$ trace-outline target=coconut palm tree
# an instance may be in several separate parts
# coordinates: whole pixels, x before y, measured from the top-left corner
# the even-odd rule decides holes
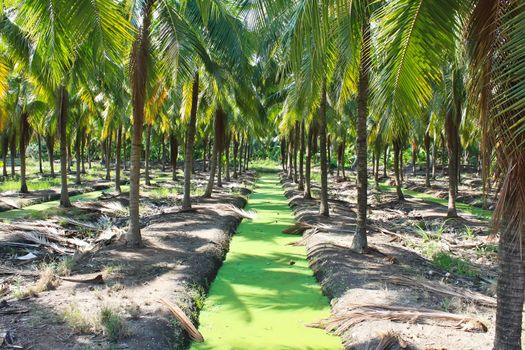
[[[497,208],[494,214],[494,227],[500,230],[500,258],[501,272],[498,279],[498,303],[494,349],[521,349],[521,337],[522,311],[525,293],[525,267],[520,253],[523,249],[523,222],[525,218],[525,193],[523,182],[525,175],[525,161],[523,115],[525,108],[525,87],[520,70],[524,69],[525,62],[521,59],[524,55],[521,34],[525,28],[525,3],[518,1],[482,0],[470,2],[448,0],[436,2],[430,1],[395,0],[388,3],[378,16],[378,37],[381,44],[379,51],[385,58],[379,78],[375,81],[376,101],[380,106],[393,112],[393,118],[400,118],[426,104],[432,95],[432,86],[442,78],[441,70],[454,55],[454,51],[465,48],[463,39],[467,38],[468,48],[465,58],[469,63],[468,98],[472,106],[477,106],[482,126],[482,144],[495,146],[485,154],[495,154],[498,167],[503,177]],[[449,104],[455,101],[449,97]],[[456,115],[454,124],[459,120]]]

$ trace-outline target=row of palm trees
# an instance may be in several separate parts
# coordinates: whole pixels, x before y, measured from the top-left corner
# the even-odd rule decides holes
[[[288,156],[290,170],[298,148],[300,153],[306,144],[305,197],[309,197],[309,160],[312,134],[319,139],[321,166],[321,197],[319,214],[329,215],[327,200],[327,124],[335,121],[343,131],[341,142],[346,142],[345,137],[354,134],[357,175],[357,225],[352,247],[357,251],[366,252],[368,147],[372,148],[376,167],[380,152],[389,146],[393,149],[396,186],[399,198],[403,198],[399,169],[401,152],[409,142],[417,150],[418,140],[422,140],[430,163],[430,147],[440,143],[447,146],[449,183],[449,217],[457,216],[455,201],[458,185],[461,144],[468,148],[472,142],[481,145],[483,181],[488,185],[491,172],[497,175],[501,187],[497,209],[494,214],[494,228],[500,231],[501,272],[498,281],[498,306],[494,349],[521,349],[521,325],[525,288],[525,271],[522,257],[525,211],[525,126],[525,82],[523,75],[525,53],[521,38],[525,28],[525,2],[517,0],[399,0],[385,1],[349,0],[256,1],[266,35],[263,56],[268,65],[283,77],[271,100],[280,114],[275,120],[281,127],[281,145],[287,145],[288,152],[283,148],[283,160]],[[300,135],[308,135],[307,140],[297,138],[297,129]],[[427,183],[431,179],[427,170]]]
[[[60,142],[61,206],[70,206],[67,188],[67,155],[73,139],[76,156],[82,158],[83,143],[96,138],[114,140],[119,150],[129,132],[131,145],[129,246],[141,246],[139,219],[139,183],[143,146],[150,153],[152,128],[169,140],[173,155],[180,145],[185,154],[183,210],[191,209],[190,187],[195,140],[214,139],[209,182],[205,196],[211,195],[216,170],[233,147],[234,159],[254,137],[279,137],[283,157],[307,197],[311,196],[311,175],[312,155],[319,153],[321,169],[320,215],[329,215],[327,173],[332,148],[341,164],[348,146],[354,147],[357,173],[357,225],[352,247],[361,253],[367,250],[367,217],[368,161],[371,152],[376,175],[380,157],[387,147],[393,150],[396,186],[401,200],[401,151],[410,143],[415,154],[420,143],[425,149],[429,165],[438,144],[447,148],[449,181],[449,216],[456,216],[455,203],[461,148],[481,147],[483,180],[487,184],[491,173],[498,174],[501,187],[494,223],[501,233],[501,273],[498,282],[496,349],[521,349],[521,320],[525,289],[525,272],[521,255],[525,217],[524,82],[524,53],[520,34],[525,28],[525,4],[520,0],[326,0],[74,0],[5,0],[0,25],[0,93],[2,105],[0,119],[4,128],[3,149],[18,147],[21,158],[21,190],[25,190],[25,150],[33,128],[38,140],[43,137],[51,155],[56,138]],[[144,166],[149,173],[149,153]],[[426,179],[430,183],[430,165]]]

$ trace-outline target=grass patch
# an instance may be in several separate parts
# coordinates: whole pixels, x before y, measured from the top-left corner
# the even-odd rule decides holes
[[[77,306],[73,305],[69,305],[62,313],[62,319],[67,325],[70,328],[77,333],[84,334],[93,333],[95,329],[95,326],[91,318],[83,314]]]
[[[55,187],[59,187],[61,183],[60,182],[60,178],[51,178],[45,179],[37,178],[27,179],[28,191],[36,191],[49,189]],[[8,180],[0,183],[0,192],[11,191],[18,191],[20,188],[20,180]]]
[[[40,273],[39,278],[36,283],[26,288],[22,288],[22,283],[21,278],[15,280],[15,291],[13,292],[13,296],[18,299],[23,299],[29,297],[36,297],[42,292],[54,289],[56,289],[60,283],[60,280],[55,273],[54,269],[50,267],[45,267]]]
[[[128,326],[126,320],[117,312],[107,307],[103,307],[100,312],[100,322],[103,328],[104,335],[108,337],[112,341],[116,341],[124,337],[128,334]]]
[[[158,187],[160,188],[156,188],[149,191],[149,196],[154,199],[172,198],[176,197],[179,193],[179,191],[174,187]]]
[[[434,254],[432,258],[433,264],[438,267],[449,272],[459,275],[474,277],[478,275],[471,267],[469,263],[462,259],[454,257],[449,254],[441,251]]]
[[[488,210],[481,209],[461,202],[456,202],[457,209],[473,215],[477,218],[486,220],[490,220],[492,217],[492,212]],[[420,199],[428,202],[432,202],[447,207],[448,205],[448,199],[440,199],[428,194],[410,190],[403,187],[403,193],[412,197]],[[395,192],[395,186],[390,186],[385,182],[379,184],[381,191]]]

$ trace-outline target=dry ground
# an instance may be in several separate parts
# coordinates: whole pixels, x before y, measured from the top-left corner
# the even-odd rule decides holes
[[[11,344],[24,349],[182,349],[189,343],[187,334],[158,300],[163,298],[178,306],[195,322],[209,285],[215,276],[229,247],[230,238],[241,218],[234,207],[242,208],[254,180],[254,174],[250,173],[214,192],[213,199],[204,200],[195,196],[193,212],[179,212],[180,197],[176,194],[170,195],[169,189],[180,186],[180,182],[165,181],[149,188],[144,186],[141,200],[144,247],[140,249],[129,249],[118,238],[126,228],[127,193],[120,195],[108,194],[97,201],[78,204],[73,210],[53,212],[49,218],[38,222],[37,226],[55,229],[61,240],[57,241],[47,232],[47,240],[38,245],[23,232],[14,232],[10,228],[0,233],[0,261],[2,268],[0,295],[0,329],[4,348]],[[56,249],[64,249],[66,255],[74,250],[75,238],[89,243],[89,252],[65,258]],[[195,179],[195,192],[199,194],[205,182],[206,173],[198,173]],[[29,261],[16,258],[33,251],[38,258]],[[36,246],[4,246],[2,242],[18,242]],[[36,223],[31,220],[11,223],[16,227]],[[101,221],[105,228],[96,228]]]
[[[491,349],[494,332],[495,310],[494,306],[480,305],[465,298],[470,294],[483,299],[485,295],[489,305],[494,302],[495,282],[497,267],[496,239],[490,239],[488,222],[462,212],[458,220],[446,220],[446,207],[414,198],[399,202],[393,193],[369,191],[369,245],[374,248],[364,255],[353,252],[350,247],[355,227],[355,203],[356,193],[354,181],[343,181],[330,177],[330,218],[318,217],[318,200],[305,200],[296,189],[296,185],[283,177],[283,187],[298,221],[314,225],[318,229],[306,231],[303,241],[307,246],[310,263],[325,292],[331,300],[333,316],[344,315],[357,304],[374,304],[374,311],[395,307],[436,310],[475,318],[477,322],[422,322],[418,320],[405,321],[375,320],[368,314],[353,325],[337,322],[346,349],[376,349],[377,344],[390,332],[398,337],[388,349],[401,348],[405,345],[414,349]],[[428,286],[449,292],[458,292],[460,296],[447,295],[430,290]],[[315,185],[314,194],[319,191]],[[486,333],[481,324],[487,327]]]

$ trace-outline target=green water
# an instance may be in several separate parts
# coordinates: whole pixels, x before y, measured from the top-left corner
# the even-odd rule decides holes
[[[324,350],[341,348],[340,338],[326,334],[323,330],[309,328],[304,325],[328,316],[330,312],[328,300],[322,293],[306,260],[305,248],[285,245],[298,240],[297,236],[287,236],[280,232],[294,222],[292,213],[287,204],[276,174],[262,174],[250,199],[247,210],[254,210],[258,213],[254,221],[243,221],[234,237],[226,260],[211,288],[200,317],[200,330],[206,341],[201,344],[193,344],[192,349],[213,349],[246,350],[273,349],[285,350],[298,349]],[[295,264],[289,265],[292,260]]]

